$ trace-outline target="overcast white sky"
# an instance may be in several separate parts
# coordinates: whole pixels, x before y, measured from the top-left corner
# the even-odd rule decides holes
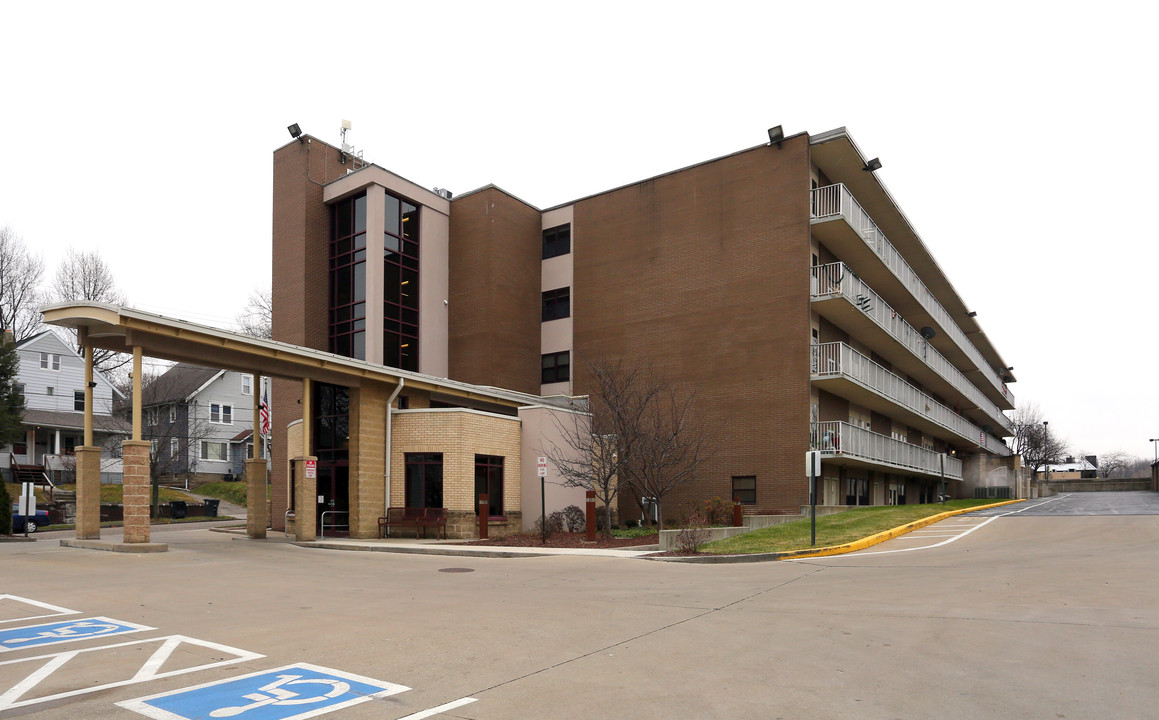
[[[882,178],[1020,380],[1012,388],[1020,402],[1035,402],[1076,451],[1103,453],[1116,449],[1151,458],[1150,437],[1158,437],[1155,210],[1159,156],[1155,143],[1156,6],[1146,3],[847,3],[818,3],[325,3],[2,3],[0,11],[0,225],[11,225],[53,270],[68,247],[98,250],[113,267],[133,306],[225,326],[270,274],[271,151],[288,141],[287,124],[336,143],[341,118],[354,121],[349,139],[367,158],[424,186],[463,192],[491,182],[543,208],[763,142],[769,125],[814,134],[845,125],[868,156],[881,156]]]

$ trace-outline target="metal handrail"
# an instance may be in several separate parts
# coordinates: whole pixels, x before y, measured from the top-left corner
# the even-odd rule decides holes
[[[812,280],[811,297],[822,298],[838,295],[843,296],[861,310],[875,323],[896,339],[900,343],[985,412],[1012,435],[1013,427],[1008,417],[946,358],[927,342],[915,328],[907,322],[866,283],[856,276],[842,261],[811,267]]]
[[[810,424],[810,448],[821,451],[823,456],[851,456],[903,469],[917,471],[932,475],[940,475],[942,454],[843,422],[825,421]],[[945,475],[947,479],[961,480],[963,464],[960,459],[945,454]]]
[[[1014,405],[1015,399],[1013,393],[1008,389],[999,372],[990,365],[899,252],[888,240],[884,234],[844,184],[836,184],[812,190],[811,216],[818,219],[835,216],[842,216],[931,316],[969,357],[997,390]]]
[[[327,514],[344,514],[349,515],[349,511],[338,511],[328,510],[321,513],[320,522],[320,529],[319,538],[325,538],[324,534],[326,527],[325,518]],[[348,521],[345,525],[337,524],[332,524],[331,528],[345,527],[349,532],[349,525]]]
[[[1009,456],[1013,454],[1011,449],[967,419],[878,363],[842,342],[832,342],[812,346],[811,351],[811,373],[816,376],[843,375],[942,427],[973,443],[980,445],[989,451],[1002,456]]]

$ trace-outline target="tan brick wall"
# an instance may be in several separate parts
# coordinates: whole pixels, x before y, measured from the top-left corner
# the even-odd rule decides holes
[[[809,157],[806,136],[786,140],[781,148],[761,147],[576,202],[573,231],[574,278],[575,393],[590,390],[580,358],[586,355],[650,363],[659,371],[698,390],[700,413],[713,432],[713,454],[696,479],[665,499],[665,517],[677,519],[687,503],[731,495],[731,475],[756,475],[759,510],[796,512],[807,499],[807,482],[800,469],[808,443],[809,401]]]
[[[540,211],[497,189],[490,188],[455,199],[451,205],[449,279],[449,378],[538,394],[540,387],[540,356],[542,233]]]
[[[463,410],[434,410],[430,411],[401,411],[394,416],[392,423],[391,482],[391,506],[400,507],[405,505],[405,454],[410,453],[443,453],[443,504],[448,510],[448,535],[455,537],[477,537],[476,500],[474,478],[474,456],[478,454],[504,456],[504,508],[507,524],[491,524],[493,534],[519,531],[521,516],[521,426],[519,420]]]

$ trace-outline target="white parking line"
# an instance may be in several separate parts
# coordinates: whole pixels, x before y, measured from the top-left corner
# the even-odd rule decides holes
[[[881,554],[888,554],[935,548],[947,545],[958,540],[987,525],[1000,517],[1016,514],[1066,497],[1065,495],[1060,495],[1036,504],[1023,507],[1019,509],[992,516],[962,532],[956,534],[941,542],[933,544],[916,547],[901,548],[890,550],[852,553],[842,556],[853,558]],[[901,536],[893,539],[900,539],[907,536]]]
[[[12,601],[30,605],[53,612],[46,614],[0,620],[0,624],[7,623],[24,621],[75,614],[80,614],[81,611],[73,610],[30,599],[8,594],[0,594],[0,602],[6,601]]]
[[[0,662],[0,667],[43,660],[47,661],[0,696],[0,711],[42,703],[83,694],[189,673],[262,658],[263,655],[219,644],[195,639],[179,635],[173,635],[145,640],[138,640],[99,647],[69,651],[16,660]],[[161,643],[160,647],[150,655],[132,677],[124,680],[54,694],[21,701],[20,698],[79,655],[135,645],[144,645],[149,643]],[[235,657],[165,672],[157,672],[183,642]]]
[[[466,697],[439,706],[408,715],[397,720],[421,720],[477,701],[475,698]]]

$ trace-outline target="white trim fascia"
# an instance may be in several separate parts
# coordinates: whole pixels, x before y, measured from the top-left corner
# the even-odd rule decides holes
[[[220,370],[202,385],[191,393],[184,401],[188,403],[198,394],[206,389],[210,385],[218,379],[223,376],[226,370]]]

